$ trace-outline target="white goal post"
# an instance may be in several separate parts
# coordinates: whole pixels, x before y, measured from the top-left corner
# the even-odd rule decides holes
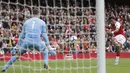
[[[106,63],[105,60],[106,62],[105,58],[106,60],[105,55],[105,9],[104,11],[105,6],[104,3],[105,5],[104,0],[96,0],[96,18],[97,32],[97,41],[98,55],[98,59],[97,57],[98,61],[98,69],[97,67],[98,73],[106,73]]]

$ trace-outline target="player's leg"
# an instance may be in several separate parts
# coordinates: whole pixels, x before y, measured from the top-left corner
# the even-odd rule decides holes
[[[14,47],[11,52],[12,55],[10,59],[4,67],[3,66],[2,72],[5,72],[8,68],[8,67],[14,63],[20,56],[20,53],[22,55],[25,51],[22,49],[19,50],[15,47]]]
[[[114,46],[115,44],[116,52],[116,56],[115,65],[118,65],[120,56],[120,52],[123,44],[125,43],[126,39],[123,35],[119,35],[115,37]]]
[[[50,69],[49,65],[48,64],[48,50],[45,46],[44,42],[41,42],[39,46],[40,46],[37,50],[41,51],[42,53],[43,58],[44,56],[44,68],[46,69]]]
[[[47,47],[44,46],[46,46],[43,40],[40,44],[40,50],[42,51],[42,55],[44,58],[44,68],[49,70],[50,68],[48,62],[48,54],[50,54],[54,56],[56,55],[55,51],[54,50],[50,50],[48,51]]]
[[[44,68],[47,69],[51,69],[49,68],[48,59],[48,49],[46,49],[42,51],[42,55],[44,58]]]
[[[54,50],[49,50],[49,52],[47,48],[44,48],[46,49],[42,52],[42,56],[44,56],[44,68],[50,70],[50,68],[48,62],[49,61],[48,56],[49,54],[53,56],[57,55],[56,54]]]
[[[50,68],[48,62],[48,54],[50,54],[54,56],[56,55],[55,51],[53,50],[48,51],[47,47],[45,47],[45,45],[44,41],[42,41],[39,46],[40,47],[35,47],[37,50],[42,52],[42,56],[44,57],[44,68],[49,70]]]
[[[11,52],[12,55],[11,58],[3,68],[2,70],[3,72],[12,64],[14,64],[12,63],[16,61],[18,57],[15,56],[17,52],[17,49],[14,47]]]
[[[121,48],[121,44],[115,42],[114,45],[115,45],[116,53],[116,57],[115,64],[116,66],[119,62],[120,54]]]

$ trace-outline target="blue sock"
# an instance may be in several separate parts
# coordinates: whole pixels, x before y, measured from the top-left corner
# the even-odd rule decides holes
[[[5,70],[17,60],[17,57],[16,56],[12,56],[11,58],[3,68],[2,70]]]
[[[48,49],[46,49],[42,52],[42,56],[44,57],[44,64],[48,65]]]

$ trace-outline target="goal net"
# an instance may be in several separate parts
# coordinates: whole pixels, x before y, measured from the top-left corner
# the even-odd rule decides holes
[[[19,59],[13,64],[9,67],[5,73],[97,73],[97,51],[96,30],[96,10],[95,6],[96,6],[95,0],[0,0],[0,44],[1,42],[0,51],[0,61],[1,59],[0,65],[0,69],[4,68],[3,67],[11,57],[11,51],[12,47],[14,47],[18,41],[19,34],[21,33],[24,22],[31,17],[32,13],[33,12],[31,12],[34,6],[38,7],[40,12],[40,18],[46,22],[47,26],[48,36],[52,47],[57,49],[56,50],[57,54],[58,55],[54,56],[49,55],[49,65],[52,69],[49,71],[45,69],[44,68],[44,59],[41,54],[42,53],[35,50],[34,50],[30,52],[27,52],[20,57],[22,58]]]

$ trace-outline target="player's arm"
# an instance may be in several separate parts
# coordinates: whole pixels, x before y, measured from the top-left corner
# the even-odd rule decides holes
[[[19,37],[18,41],[17,46],[20,46],[23,41],[23,40],[25,37],[25,24],[22,29],[22,32]]]
[[[42,25],[42,37],[44,40],[45,44],[50,51],[51,48],[50,44],[47,34],[46,25]],[[45,24],[45,23],[44,22],[44,24]]]
[[[111,32],[114,33],[115,33],[119,31],[121,25],[118,21],[115,25],[116,29],[113,31]]]

